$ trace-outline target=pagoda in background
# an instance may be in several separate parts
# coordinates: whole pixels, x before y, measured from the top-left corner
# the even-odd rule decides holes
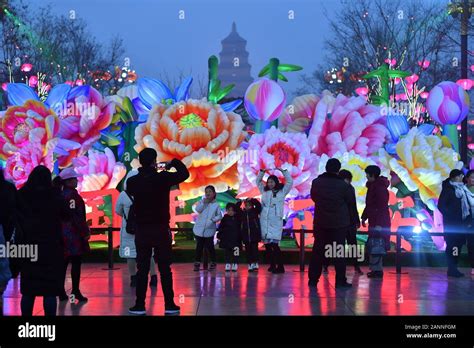
[[[218,77],[221,81],[221,86],[225,86],[233,83],[235,86],[231,92],[226,96],[230,98],[243,98],[247,88],[254,80],[252,77],[250,72],[251,66],[248,62],[248,57],[249,53],[246,50],[246,40],[241,37],[237,32],[235,22],[233,22],[231,33],[226,38],[221,41],[222,46],[222,50],[219,54],[220,58],[218,73]]]

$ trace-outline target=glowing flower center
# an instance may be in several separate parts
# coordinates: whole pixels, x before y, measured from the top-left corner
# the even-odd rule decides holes
[[[277,142],[268,148],[268,153],[273,154],[275,161],[275,165],[280,168],[284,163],[297,164],[299,160],[299,155],[297,151],[292,147],[282,142]]]
[[[16,125],[14,129],[14,133],[21,132],[28,133],[30,129],[25,123],[20,123]]]
[[[205,121],[198,115],[194,113],[190,113],[182,117],[178,122],[180,129],[188,128],[205,127]]]

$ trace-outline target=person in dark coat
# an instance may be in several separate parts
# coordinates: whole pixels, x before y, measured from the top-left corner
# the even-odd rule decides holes
[[[167,162],[165,166],[165,171],[157,172],[157,153],[154,149],[146,148],[139,153],[139,160],[142,167],[138,169],[139,173],[127,180],[127,191],[133,198],[137,229],[135,236],[135,241],[137,256],[137,274],[136,301],[135,305],[129,309],[129,313],[137,315],[146,315],[145,303],[148,277],[150,266],[150,259],[154,250],[154,257],[159,269],[163,294],[165,302],[165,314],[179,313],[180,309],[174,302],[173,280],[171,268],[172,258],[172,238],[169,226],[170,216],[170,191],[172,187],[186,180],[190,175],[184,163],[177,159]],[[177,172],[169,172],[172,167]]]
[[[346,269],[345,258],[337,254],[337,250],[344,249],[346,235],[350,225],[350,216],[349,211],[355,197],[352,194],[350,187],[338,174],[342,164],[336,159],[328,159],[326,166],[326,172],[322,174],[313,180],[311,188],[311,198],[315,202],[314,221],[314,233],[315,241],[309,267],[309,286],[316,286],[321,275],[324,258],[327,257],[334,260],[336,272],[336,288],[350,288],[352,285],[346,281]]]
[[[471,276],[474,276],[474,224],[472,224],[471,228],[468,229],[466,235],[467,246],[468,252],[468,256],[471,268]],[[466,186],[469,190],[470,192],[474,194],[474,170],[472,169],[467,171],[463,179],[463,181]]]
[[[14,230],[16,211],[16,189],[14,185],[4,179],[3,169],[0,168],[0,244],[5,245],[6,242],[10,241]],[[8,258],[4,257],[0,257],[0,316],[3,315],[3,295],[4,291],[7,286],[9,281],[12,277],[12,269],[13,264],[9,262]]]
[[[66,203],[59,193],[52,186],[51,173],[46,166],[37,166],[31,173],[25,185],[19,190],[19,222],[22,232],[22,244],[31,245],[37,245],[37,259],[24,259],[21,266],[20,290],[22,295],[21,304],[21,311],[23,316],[32,316],[36,296],[43,296],[43,307],[46,316],[56,316],[57,298],[63,290],[62,276],[63,268],[63,248],[61,228],[61,220],[67,216],[67,210]]]
[[[457,269],[458,259],[466,239],[465,231],[472,228],[472,224],[474,204],[474,196],[463,183],[463,174],[459,169],[455,169],[450,172],[449,178],[443,181],[442,186],[442,190],[438,202],[438,208],[443,216],[443,220],[446,245],[446,254],[448,265],[447,276],[458,278],[465,276]]]
[[[80,290],[81,264],[83,255],[90,251],[88,240],[90,239],[90,231],[87,223],[85,205],[84,201],[76,189],[78,184],[78,179],[79,175],[72,168],[68,168],[61,171],[59,175],[61,179],[63,187],[62,194],[68,205],[69,213],[68,218],[63,220],[62,229],[64,245],[63,279],[65,279],[69,263],[71,263],[71,278],[72,284],[71,299],[76,299],[80,302],[87,302],[88,298],[83,295]],[[64,288],[59,300],[64,301],[68,298]]]
[[[236,272],[238,269],[238,259],[240,252],[240,248],[242,243],[241,238],[241,212],[237,204],[231,203],[226,204],[226,213],[222,219],[218,227],[217,239],[219,240],[219,247],[225,250],[225,271],[227,272],[231,271]]]
[[[386,251],[390,249],[390,215],[388,203],[389,201],[389,195],[388,188],[390,184],[389,180],[385,176],[380,176],[381,172],[380,168],[375,165],[368,165],[365,170],[367,181],[366,205],[361,218],[364,228],[368,219],[368,238],[380,238],[384,239]],[[369,255],[369,264],[371,272],[366,275],[370,278],[383,278],[383,257],[380,255]]]
[[[241,216],[241,238],[245,247],[248,268],[249,272],[253,272],[258,271],[259,267],[258,262],[258,244],[261,240],[260,215],[262,208],[261,204],[256,198],[249,198],[244,201],[244,209]]]
[[[354,251],[357,246],[357,238],[356,236],[358,228],[360,228],[360,223],[359,214],[357,208],[355,189],[351,184],[353,175],[350,171],[344,169],[339,172],[339,176],[349,185],[351,190],[351,194],[353,197],[351,205],[349,209],[350,219],[350,227],[348,230],[346,238],[348,245],[352,246]],[[355,254],[353,258],[354,266],[354,270],[356,274],[362,275],[363,273],[358,264],[357,256]]]

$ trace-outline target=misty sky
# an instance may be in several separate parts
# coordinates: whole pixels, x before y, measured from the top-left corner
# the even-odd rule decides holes
[[[130,58],[132,67],[142,77],[156,77],[158,72],[167,71],[170,75],[180,70],[207,77],[207,59],[210,55],[219,53],[221,49],[220,41],[230,33],[232,21],[236,21],[239,34],[247,40],[247,49],[254,79],[270,57],[278,57],[282,63],[298,64],[305,68],[302,72],[311,73],[323,59],[323,41],[327,34],[327,21],[322,11],[323,5],[330,11],[337,11],[340,6],[340,0],[29,0],[32,9],[50,3],[56,13],[68,15],[74,9],[76,16],[86,20],[90,31],[99,41],[105,42],[116,34],[123,38],[126,51],[125,56]],[[294,90],[298,83],[299,72],[287,74],[289,82],[283,83],[288,93]],[[295,11],[295,19],[289,21],[287,13],[291,10]],[[185,19],[181,21],[178,17],[180,9],[185,11]]]
[[[286,74],[290,82],[283,84],[287,93],[292,94],[298,85],[298,76],[302,73],[311,73],[324,59],[323,41],[330,36],[327,17],[323,14],[323,8],[327,9],[329,15],[341,9],[341,3],[354,0],[28,0],[32,9],[50,3],[57,14],[69,15],[71,10],[75,11],[76,16],[87,21],[90,32],[101,42],[106,42],[115,35],[119,35],[124,40],[125,56],[130,58],[132,69],[135,69],[140,77],[156,77],[161,72],[166,71],[170,75],[176,75],[179,70],[207,79],[207,58],[213,54],[218,55],[221,49],[220,41],[228,35],[233,21],[237,22],[237,30],[241,36],[247,40],[247,50],[250,54],[249,61],[252,66],[252,77],[256,78],[259,70],[267,63],[269,58],[276,57],[283,63],[290,63],[303,66],[303,71]],[[295,11],[295,19],[289,21],[287,13],[291,10]],[[185,20],[179,19],[179,10],[185,10]]]

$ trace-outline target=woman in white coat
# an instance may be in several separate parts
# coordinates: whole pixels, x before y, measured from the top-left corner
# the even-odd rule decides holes
[[[120,233],[120,242],[119,257],[127,259],[127,263],[131,281],[130,282],[130,287],[136,287],[136,274],[137,270],[136,263],[136,257],[135,236],[126,232],[127,219],[132,202],[131,198],[126,192],[126,183],[129,178],[138,174],[137,170],[130,171],[125,179],[123,186],[123,190],[120,194],[115,207],[115,212],[122,217],[122,221]],[[152,255],[150,263],[150,273],[151,277],[150,282],[150,287],[157,287],[157,279],[155,263]]]
[[[267,169],[261,169],[257,178],[257,185],[262,197],[262,211],[260,215],[260,219],[262,238],[265,245],[266,253],[270,261],[270,267],[268,271],[274,273],[285,273],[282,259],[282,255],[279,244],[282,238],[284,205],[285,203],[285,198],[292,188],[293,180],[291,176],[287,170],[276,168],[282,173],[285,179],[285,184],[280,183],[278,178],[274,175],[269,175],[265,186],[262,180]]]
[[[199,271],[204,248],[208,250],[210,256],[211,262],[209,270],[214,270],[216,267],[216,256],[214,244],[214,236],[216,232],[217,224],[222,218],[222,213],[219,205],[216,200],[216,192],[214,187],[210,185],[205,188],[205,196],[196,206],[195,211],[199,214],[194,225],[193,230],[196,240],[196,254],[194,267],[194,271]]]

